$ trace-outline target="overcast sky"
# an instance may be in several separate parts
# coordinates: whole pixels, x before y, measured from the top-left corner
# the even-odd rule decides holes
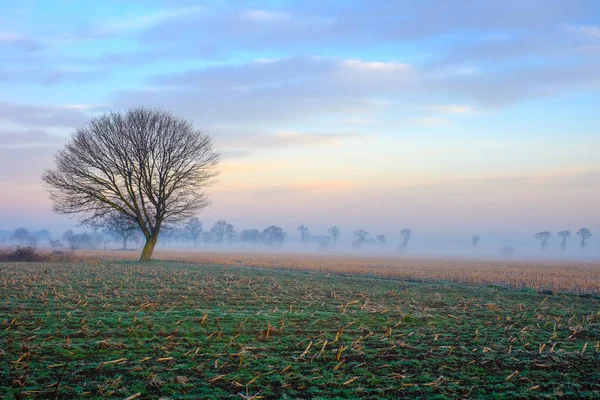
[[[414,231],[519,232],[600,227],[600,8],[597,1],[587,0],[320,1],[34,1],[0,2],[0,228],[66,226],[67,219],[53,215],[39,176],[44,168],[52,166],[52,156],[77,125],[102,112],[143,105],[160,107],[193,120],[196,127],[212,133],[223,156],[219,183],[209,190],[214,203],[198,216],[209,224],[222,217],[240,228],[278,224],[290,229],[304,222],[318,232],[331,225],[394,233],[409,225]]]

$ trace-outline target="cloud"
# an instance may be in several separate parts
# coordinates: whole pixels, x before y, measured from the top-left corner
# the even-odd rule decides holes
[[[50,134],[43,130],[35,129],[37,130],[15,131],[0,131],[0,149],[14,149],[38,147],[42,147],[47,148],[53,146],[57,146],[63,141],[58,137]]]
[[[600,60],[591,59],[577,63],[525,66],[516,67],[482,74],[448,77],[426,83],[426,90],[440,92],[459,97],[465,97],[478,103],[481,107],[496,108],[539,97],[546,97],[574,91],[587,92],[597,91],[600,87],[600,76],[597,72],[600,67]]]
[[[348,191],[360,188],[360,184],[356,182],[344,180],[310,180],[306,181],[296,181],[289,183],[278,185],[266,184],[268,185],[260,184],[237,185],[226,188],[222,188],[223,193],[235,192],[233,193],[250,192],[280,194],[302,193],[320,191],[336,192],[339,191]],[[246,173],[249,171],[242,167],[234,171],[238,173]],[[230,172],[229,168],[225,171]]]
[[[449,104],[439,105],[432,108],[443,114],[466,115],[470,115],[475,114],[475,109],[471,106],[467,105]]]
[[[236,149],[227,149],[223,150],[219,150],[220,158],[221,161],[226,160],[243,158],[248,157],[250,153],[248,151]]]
[[[287,79],[284,66],[288,66],[292,82],[308,75],[314,76],[313,68],[326,68],[327,61],[316,62],[300,61],[318,57],[293,57],[294,54],[327,54],[332,47],[359,53],[362,48],[371,44],[395,47],[446,34],[457,35],[469,34],[459,42],[468,42],[450,49],[444,54],[445,49],[428,52],[429,60],[415,65],[400,61],[347,59],[329,63],[330,68],[337,68],[335,79],[329,85],[332,89],[331,102],[340,100],[337,95],[346,96],[364,79],[363,92],[369,85],[381,87],[366,96],[390,96],[395,89],[397,96],[415,94],[418,90],[441,93],[455,89],[466,99],[495,106],[541,94],[536,90],[518,87],[514,88],[506,81],[497,102],[491,100],[492,95],[479,93],[476,77],[481,76],[490,81],[503,78],[501,70],[481,68],[481,64],[490,65],[520,58],[555,57],[564,61],[563,66],[574,61],[567,59],[575,52],[593,48],[563,36],[565,21],[573,21],[586,16],[594,9],[594,2],[587,0],[573,2],[533,0],[524,3],[516,1],[480,3],[462,0],[448,4],[430,0],[410,4],[380,0],[340,3],[331,2],[299,2],[257,10],[254,2],[222,3],[199,7],[193,2],[167,2],[162,9],[140,13],[123,12],[121,18],[87,21],[91,28],[86,32],[73,31],[70,38],[77,43],[110,37],[133,44],[133,48],[121,51],[110,51],[74,60],[77,68],[66,69],[60,59],[43,59],[41,66],[32,68],[29,60],[0,70],[0,80],[8,83],[33,82],[49,85],[64,82],[88,82],[102,74],[98,67],[143,65],[186,60],[226,59],[230,55],[253,51],[288,55],[285,61],[266,62],[256,59],[255,64],[278,64],[280,72],[258,82],[243,78],[245,74],[260,78],[257,65],[253,72],[247,63],[226,71],[223,65],[215,67],[213,76],[209,69],[162,76],[152,84],[180,86],[188,81],[216,88],[229,83],[217,75],[216,70],[238,85],[238,91],[255,89],[261,85],[275,85]],[[573,29],[594,37],[598,26],[572,24]],[[26,37],[6,31],[2,37],[6,43],[21,43]],[[504,72],[511,74],[520,74],[514,65]],[[359,93],[355,100],[362,101],[366,95]],[[265,68],[265,77],[275,71]],[[474,78],[456,83],[456,78]],[[560,93],[567,85],[553,89]],[[549,64],[539,63],[540,71]],[[515,96],[503,94],[514,90]],[[411,81],[410,88],[403,85]]]
[[[330,30],[334,20],[327,16],[294,13],[293,10],[287,11],[246,8],[241,3],[234,6],[224,4],[220,7],[214,7],[210,11],[198,13],[191,13],[166,19],[144,29],[139,30],[134,36],[142,46],[158,42],[181,46],[190,49],[199,46],[203,47],[213,44],[226,44],[228,52],[239,50],[260,49],[268,49],[288,47],[303,46],[307,43],[315,43]]]
[[[256,60],[234,65],[226,64],[194,69],[183,72],[162,74],[150,79],[150,88],[117,93],[113,99],[116,105],[127,106],[143,103],[162,106],[175,110],[204,124],[213,124],[229,122],[242,123],[287,122],[310,121],[326,115],[333,117],[344,114],[363,119],[371,119],[374,113],[431,98],[447,98],[451,96],[457,101],[471,104],[441,104],[432,110],[444,115],[470,115],[480,110],[502,107],[533,98],[551,96],[574,91],[594,91],[599,87],[600,77],[597,73],[600,57],[590,57],[579,62],[519,64],[493,69],[488,68],[462,74],[463,68],[440,66],[426,67],[403,62],[317,57],[290,57],[280,59]],[[426,116],[418,123],[439,124],[448,122],[440,116]],[[414,118],[409,107],[398,108],[399,118]]]
[[[93,23],[91,27],[81,34],[91,37],[100,38],[105,38],[115,36],[126,33],[134,32],[149,28],[164,22],[190,16],[201,12],[203,9],[199,7],[184,7],[180,8],[166,9],[140,15],[128,16],[124,18],[108,20],[103,20]]]
[[[346,141],[353,140],[362,140],[372,138],[372,135],[359,134],[355,133],[310,133],[288,132],[280,132],[282,133],[238,136],[222,139],[219,142],[227,148],[259,148],[263,149],[268,148],[286,148],[308,146],[329,146],[338,145]]]
[[[37,105],[29,104],[22,104],[0,101],[0,120],[2,120],[27,127],[56,128],[73,128],[86,122],[89,117],[79,110],[61,108],[60,106]]]
[[[47,46],[41,41],[28,36],[8,31],[0,31],[0,49],[4,47],[18,50],[27,52],[31,52],[38,51],[43,49]]]
[[[600,187],[600,170],[577,170],[573,171],[556,171],[546,174],[515,176],[505,176],[485,178],[480,180],[479,182],[486,185],[503,186],[509,186],[515,189],[523,190],[523,188],[552,188],[556,189],[561,188],[580,188],[591,189],[594,187]]]
[[[41,146],[37,147],[26,147],[16,148],[0,147],[0,171],[11,171],[2,175],[2,183],[8,182],[19,184],[30,184],[34,182],[39,184],[43,170],[52,166],[53,160],[53,152],[57,149],[54,147],[45,147]],[[40,192],[44,189],[40,186]],[[0,202],[2,200],[0,195]]]
[[[223,65],[193,70],[181,73],[159,75],[150,81],[154,88],[117,93],[113,99],[115,104],[125,107],[137,104],[153,104],[176,110],[204,125],[226,123],[254,123],[270,121],[284,121],[289,124],[298,121],[308,121],[319,116],[337,114],[356,115],[380,109],[386,105],[379,95],[392,95],[414,84],[415,75],[413,69],[405,63],[384,63],[343,60],[317,57],[295,57],[266,62],[254,61],[239,65]]]
[[[86,62],[103,67],[109,66],[120,67],[128,66],[147,65],[157,62],[172,61],[180,61],[188,59],[195,59],[216,58],[219,54],[219,47],[214,44],[199,44],[192,47],[183,47],[176,45],[155,43],[151,46],[148,46],[141,49],[135,49],[124,52],[113,51],[96,56]]]
[[[348,181],[310,181],[306,182],[294,182],[285,187],[295,190],[335,190],[354,189],[360,186],[356,182]]]
[[[412,69],[411,65],[406,63],[390,62],[369,62],[363,61],[359,59],[351,59],[349,60],[344,60],[342,63],[343,66],[349,70],[366,71],[393,72],[407,72]]]
[[[251,10],[253,11],[248,11],[243,14],[245,18],[253,21],[264,22],[276,22],[289,21],[291,18],[291,14],[284,12],[275,12],[263,10]]]
[[[424,125],[439,126],[448,125],[452,122],[448,119],[443,117],[431,116],[427,116],[429,117],[423,117],[415,119],[414,122],[419,125]]]
[[[365,126],[373,124],[373,121],[370,120],[365,118],[350,118],[344,122],[348,123],[347,124],[355,126]]]
[[[65,68],[43,67],[27,67],[23,68],[17,67],[0,67],[0,82],[15,85],[25,83],[36,83],[44,85],[55,85],[64,82],[81,82],[90,81],[98,77],[99,71],[95,70],[71,69]]]
[[[569,25],[569,29],[573,32],[575,32],[584,36],[594,39],[600,39],[600,26],[580,25]]]
[[[67,104],[65,105],[61,105],[57,107],[60,108],[65,109],[82,110],[88,110],[99,109],[104,108],[108,106],[108,104]]]
[[[287,84],[291,81],[296,82],[302,79],[312,79],[333,74],[342,67],[336,60],[312,57],[291,57],[291,58],[268,60],[255,60],[239,65],[232,65],[226,64],[192,70],[185,72],[159,75],[152,79],[151,83],[159,86],[176,87],[188,87],[192,85],[205,89],[211,88],[218,89],[223,88],[231,90],[244,91]]]
[[[290,3],[283,8],[261,9],[248,8],[240,13],[250,3],[239,2],[234,6],[223,4],[211,13],[197,13],[190,15],[175,15],[139,32],[141,40],[178,40],[183,37],[197,39],[193,42],[217,41],[228,40],[231,47],[271,48],[275,45],[284,41],[297,46],[317,41],[323,45],[341,45],[371,43],[386,41],[411,40],[454,32],[476,31],[496,34],[500,32],[531,29],[537,30],[588,15],[595,7],[594,1],[584,0],[576,3],[557,0],[532,0],[524,3],[516,0],[500,2],[476,2],[461,0],[450,3],[441,3],[435,0],[426,0],[408,4],[404,1],[368,0],[341,3],[330,1]],[[269,36],[267,32],[277,34]]]

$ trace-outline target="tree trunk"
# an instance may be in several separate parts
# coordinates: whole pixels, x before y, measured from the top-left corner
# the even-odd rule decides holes
[[[151,261],[153,251],[157,242],[158,236],[159,235],[155,234],[147,238],[147,239],[140,258],[140,262],[149,261]]]

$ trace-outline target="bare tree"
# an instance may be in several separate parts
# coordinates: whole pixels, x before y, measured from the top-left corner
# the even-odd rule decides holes
[[[581,248],[584,249],[586,244],[586,240],[593,236],[592,232],[588,229],[586,228],[582,228],[576,233],[581,239]]]
[[[63,242],[57,239],[49,239],[49,243],[50,247],[54,250],[62,249],[64,246]]]
[[[74,250],[79,249],[94,249],[96,248],[94,240],[93,235],[87,232],[79,233],[74,233],[70,231],[71,234],[66,236],[66,240],[68,244],[70,249]]]
[[[261,232],[259,230],[255,229],[244,229],[241,234],[241,235],[240,239],[243,244],[246,244],[250,246],[255,246],[261,242],[262,238]]]
[[[219,246],[223,244],[224,239],[229,238],[231,234],[235,232],[232,225],[223,220],[218,220],[212,227],[210,232],[213,242]]]
[[[238,234],[233,228],[233,226],[231,226],[232,229],[228,232],[227,237],[227,241],[229,246],[233,246],[237,243],[239,239],[239,235]]]
[[[262,232],[262,236],[264,244],[271,246],[277,246],[282,244],[285,240],[286,235],[280,227],[273,225],[271,225]]]
[[[186,224],[185,227],[186,231],[191,238],[192,238],[194,246],[196,246],[197,242],[201,235],[203,231],[203,226],[201,221],[196,217],[193,217],[195,218],[191,218]]]
[[[106,250],[107,245],[109,241],[109,238],[96,228],[95,227],[91,233],[93,243],[95,248],[99,248],[97,247],[103,245]]]
[[[207,246],[211,246],[213,243],[214,242],[212,232],[212,228],[211,231],[204,231],[203,233],[203,237],[204,245]]]
[[[298,226],[297,230],[300,232],[301,236],[301,240],[303,243],[307,241],[309,236],[309,231],[308,227],[302,224],[303,225]]]
[[[173,239],[175,235],[175,229],[173,226],[167,225],[163,225],[163,226],[160,233],[159,240],[164,244],[166,244],[166,246],[170,246]]]
[[[567,239],[571,238],[571,232],[567,230],[561,230],[558,234],[562,239],[561,245],[561,249],[564,251],[566,248]]]
[[[319,246],[318,247],[320,251],[327,251],[331,246],[332,239],[329,237],[325,237],[319,242]]]
[[[512,245],[508,245],[500,248],[500,252],[501,256],[505,257],[509,257],[513,255],[515,253],[515,249]]]
[[[98,222],[102,225],[98,225],[94,227],[102,228],[109,236],[122,241],[122,249],[127,250],[129,241],[134,238],[136,232],[139,232],[139,227],[137,223],[126,215],[115,211],[107,215],[103,219]]]
[[[38,243],[47,242],[51,239],[51,232],[47,229],[40,229],[33,234],[36,239]]]
[[[408,243],[412,235],[412,231],[408,228],[403,228],[400,233],[403,238],[403,239],[400,245],[399,244],[399,249],[403,252],[407,249]]]
[[[328,229],[328,233],[331,237],[332,243],[332,248],[336,248],[335,247],[337,244],[340,233],[340,228],[336,226],[334,226]]]
[[[62,236],[62,240],[67,243],[69,243],[70,240],[75,234],[72,229],[69,229],[65,231]]]
[[[547,231],[542,231],[544,232],[539,232],[535,234],[535,237],[536,239],[541,241],[541,249],[544,250],[548,247],[547,242],[551,236],[551,232]]]
[[[403,229],[402,230],[400,233],[403,238],[403,240],[402,244],[403,244],[407,245],[412,235],[412,233],[411,229],[407,228]]]
[[[142,108],[136,108],[123,113],[110,113],[95,118],[76,130],[65,147],[55,155],[55,169],[44,171],[43,180],[50,192],[55,212],[68,215],[80,215],[84,224],[104,219],[112,212],[117,211],[136,221],[146,241],[139,261],[150,260],[163,224],[180,222],[187,219],[210,203],[202,189],[214,182],[219,155],[213,148],[213,141],[210,136],[194,129],[192,123],[161,110]]]
[[[358,229],[353,232],[356,238],[352,243],[352,248],[356,250],[359,249],[366,240],[369,234],[368,231],[362,229]]]
[[[31,241],[32,237],[31,233],[27,229],[23,227],[18,227],[20,228],[15,229],[11,236],[12,241],[22,245],[27,243]]]
[[[475,235],[471,237],[472,245],[473,247],[477,247],[480,240],[480,235]]]

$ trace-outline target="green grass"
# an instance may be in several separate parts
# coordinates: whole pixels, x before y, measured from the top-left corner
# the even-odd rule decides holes
[[[506,290],[500,287],[472,287],[446,283],[425,283],[365,277],[227,267],[202,267],[172,263],[156,262],[144,265],[130,263],[72,264],[0,264],[0,389],[6,397],[79,398],[124,398],[141,392],[140,398],[241,398],[239,394],[269,398],[395,398],[399,397],[458,398],[536,398],[544,396],[600,397],[600,354],[598,350],[600,317],[599,298],[541,294],[531,291]]]

